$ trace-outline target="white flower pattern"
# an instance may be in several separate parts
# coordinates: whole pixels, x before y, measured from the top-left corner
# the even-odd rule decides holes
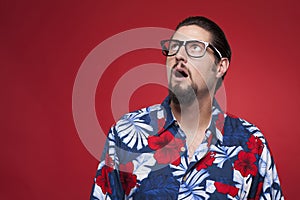
[[[143,112],[136,112],[125,115],[122,119],[117,122],[116,126],[116,130],[118,133],[118,135],[122,140],[128,147],[132,148],[136,146],[136,149],[139,150],[146,146],[148,143],[147,144],[147,139],[149,135],[153,130],[153,128],[142,119],[140,118],[148,113],[144,110],[141,111]]]
[[[198,171],[194,170],[187,177],[186,181],[183,182],[180,186],[178,199],[183,200],[205,200],[209,198],[209,195],[206,193],[205,188],[204,186],[200,186],[200,182],[201,184],[204,180],[206,178],[209,176],[209,173],[205,170]]]

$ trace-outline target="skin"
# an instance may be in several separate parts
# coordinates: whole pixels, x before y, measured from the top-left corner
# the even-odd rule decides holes
[[[222,58],[219,63],[215,64],[215,57],[213,52],[209,47],[203,57],[199,58],[193,58],[188,56],[185,50],[184,46],[182,46],[177,54],[167,58],[166,63],[168,73],[169,87],[178,98],[179,102],[172,99],[170,104],[172,111],[180,126],[187,136],[187,141],[190,158],[191,157],[204,138],[205,131],[208,127],[211,120],[212,102],[214,95],[217,82],[227,70],[229,65],[229,62],[227,58]],[[200,27],[195,25],[191,25],[187,26],[180,27],[174,34],[172,38],[184,41],[187,40],[200,40],[208,42],[211,42],[211,34],[207,31]],[[180,77],[176,76],[176,71],[183,71],[189,76],[185,77]],[[189,95],[191,96],[186,100],[181,100]]]

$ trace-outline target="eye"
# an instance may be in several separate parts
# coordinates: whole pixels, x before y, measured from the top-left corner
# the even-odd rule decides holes
[[[189,49],[194,52],[199,52],[203,51],[203,47],[200,45],[196,43],[194,43],[190,45]]]
[[[176,42],[170,42],[169,49],[171,51],[177,51],[179,47],[179,44]]]

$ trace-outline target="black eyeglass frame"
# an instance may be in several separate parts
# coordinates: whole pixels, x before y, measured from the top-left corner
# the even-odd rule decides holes
[[[220,59],[223,58],[223,57],[219,50],[211,44],[209,42],[198,40],[193,40],[185,41],[170,39],[166,40],[162,40],[160,43],[162,48],[162,51],[163,55],[168,56],[173,56],[177,54],[182,46],[186,47],[185,48],[185,50],[188,55],[189,56],[195,58],[200,58],[204,56],[207,50],[207,47],[209,47],[218,55]],[[187,49],[187,44],[191,43],[194,42],[199,42],[204,44],[205,46],[205,50],[203,54],[204,55],[198,56],[194,56],[190,55]],[[178,42],[179,46],[179,47],[175,53],[168,55],[169,50],[164,48],[164,44],[167,42],[172,42],[170,41]]]

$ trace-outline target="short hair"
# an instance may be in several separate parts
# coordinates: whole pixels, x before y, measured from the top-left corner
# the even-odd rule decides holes
[[[229,62],[231,61],[231,49],[229,44],[223,31],[216,23],[209,19],[205,17],[201,16],[192,16],[185,19],[177,25],[176,30],[176,31],[181,27],[191,25],[196,25],[202,28],[210,33],[212,38],[211,44],[218,49],[222,56],[228,58]],[[222,83],[222,79],[223,81],[225,77],[227,71],[217,83],[216,87],[216,91],[218,90]],[[217,64],[220,60],[220,59],[215,53],[216,62]]]

